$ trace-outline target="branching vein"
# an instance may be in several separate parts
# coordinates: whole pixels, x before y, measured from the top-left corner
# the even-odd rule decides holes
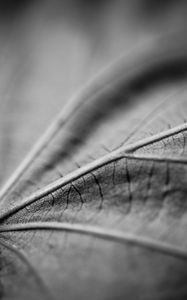
[[[128,233],[124,233],[118,230],[108,229],[98,227],[85,224],[75,224],[77,223],[72,224],[68,223],[52,222],[31,222],[33,223],[21,224],[17,224],[4,226],[0,228],[0,232],[10,232],[32,230],[56,230],[82,234],[95,236],[102,239],[106,239],[121,243],[125,243],[132,244],[144,247],[167,254],[168,255],[176,256],[180,258],[187,259],[187,251],[177,246],[170,245],[170,244],[163,241],[156,241],[150,238],[143,237],[135,235]]]

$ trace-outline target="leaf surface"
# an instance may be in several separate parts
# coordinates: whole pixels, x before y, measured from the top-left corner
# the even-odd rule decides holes
[[[173,42],[173,36],[169,41],[159,40],[163,47],[152,45],[139,50],[130,57],[123,58],[95,78],[69,102],[12,176],[2,188],[1,193],[0,233],[1,237],[1,292],[4,299],[72,299],[149,299],[184,299],[187,295],[186,283],[187,267],[187,253],[186,230],[187,223],[185,198],[186,194],[187,164],[186,155],[186,133],[187,91],[186,86],[187,64],[186,45],[185,41]]]

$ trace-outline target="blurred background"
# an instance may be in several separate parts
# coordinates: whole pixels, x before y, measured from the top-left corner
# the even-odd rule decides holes
[[[46,98],[54,101],[55,98],[67,99],[73,93],[99,69],[121,55],[127,54],[140,44],[146,45],[146,41],[151,42],[158,35],[165,35],[169,32],[179,30],[186,26],[187,1],[181,0],[100,0],[20,0],[0,0],[0,48],[1,60],[4,67],[3,76],[12,77],[15,72],[20,85],[24,80],[24,97],[41,98]],[[2,78],[1,82],[5,88]]]
[[[140,46],[145,47],[154,42],[160,36],[166,36],[172,32],[183,32],[186,28],[187,1],[177,0],[85,0],[0,0],[0,7],[0,169],[4,171],[0,173],[0,182],[4,181],[12,172],[46,128],[54,117],[62,108],[71,96],[101,69],[122,55],[128,59],[128,55],[134,49]],[[180,37],[185,38],[184,34]]]

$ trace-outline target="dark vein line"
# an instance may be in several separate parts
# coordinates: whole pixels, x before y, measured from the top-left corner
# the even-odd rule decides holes
[[[72,183],[71,183],[74,189],[78,194],[80,198],[81,203],[83,206],[84,202],[84,201],[80,192],[76,186]]]
[[[166,162],[166,173],[164,187],[163,196],[164,200],[167,196],[168,194],[168,189],[170,182],[170,174],[168,162]]]
[[[187,259],[187,251],[178,246],[174,246],[166,242],[162,241],[156,241],[153,239],[144,237],[140,237],[140,235],[136,235],[128,233],[124,233],[118,230],[108,229],[101,228],[97,226],[93,226],[85,224],[78,224],[54,222],[31,222],[33,223],[21,224],[7,225],[0,228],[0,232],[11,232],[31,230],[50,230],[65,231],[69,232],[82,234],[95,236],[102,239],[106,239],[114,241],[120,243],[136,245],[147,248],[167,254],[167,255],[176,256],[183,259]]]
[[[51,206],[52,204],[52,208],[54,206],[55,202],[55,198],[53,194],[54,193],[51,193],[52,201]]]
[[[163,145],[164,150],[167,149],[167,142],[163,139],[161,142]],[[174,141],[173,140],[173,142],[174,142]]]
[[[146,203],[149,197],[149,194],[151,190],[151,185],[152,179],[154,172],[154,162],[152,162],[148,176],[147,190],[146,188],[147,194],[145,200]]]
[[[176,157],[166,157],[148,156],[150,157],[143,156],[139,156],[126,153],[124,154],[120,154],[114,155],[116,154],[112,153],[106,158],[106,156],[101,158],[97,160],[97,164],[94,162],[82,167],[63,177],[48,185],[44,188],[38,191],[30,196],[26,198],[21,202],[13,207],[9,208],[8,210],[1,213],[0,218],[0,222],[2,222],[7,218],[14,214],[20,210],[48,195],[52,192],[53,192],[61,188],[83,176],[99,168],[112,162],[120,160],[125,158],[127,159],[140,160],[159,162],[168,162],[178,164],[187,164],[187,160]]]
[[[54,296],[53,298],[49,290],[43,281],[43,280],[32,265],[25,254],[24,254],[22,250],[18,249],[17,248],[17,247],[6,242],[1,239],[0,242],[1,245],[6,248],[10,251],[14,253],[29,269],[31,273],[35,279],[35,280],[37,284],[40,288],[41,292],[43,293],[45,298],[44,299],[54,300]],[[1,229],[0,231],[2,232]]]
[[[101,186],[98,179],[97,178],[97,177],[92,171],[91,174],[93,177],[95,182],[98,187],[99,192],[101,200],[101,202],[99,206],[99,209],[102,209],[104,199]]]
[[[170,181],[170,176],[169,165],[170,164],[166,163],[166,179],[165,184],[168,188]]]
[[[182,154],[184,155],[186,148],[185,150],[186,146],[186,138],[184,134],[182,134],[183,138],[183,147]]]
[[[69,198],[71,191],[72,185],[70,185],[70,186],[67,193],[66,200],[67,198],[66,206],[64,210],[67,210],[69,205]]]
[[[128,162],[126,158],[126,165],[125,163],[126,167],[126,173],[127,185],[128,189],[129,201],[129,206],[127,212],[126,212],[127,214],[130,213],[131,207],[132,209],[132,204],[133,198],[131,190],[131,182],[130,175],[128,167]]]
[[[112,176],[112,182],[115,187],[115,180],[116,166],[116,161],[114,161],[113,169]]]

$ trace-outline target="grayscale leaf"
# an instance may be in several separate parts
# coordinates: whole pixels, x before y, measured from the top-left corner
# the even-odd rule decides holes
[[[0,291],[2,299],[110,299],[147,299],[172,300],[187,299],[187,206],[186,202],[187,186],[187,142],[187,89],[186,85],[187,69],[187,46],[186,41],[171,35],[167,42],[158,37],[157,43],[138,48],[129,56],[125,55],[97,75],[77,94],[63,106],[62,110],[15,171],[10,170],[7,174],[13,173],[2,186],[0,204]],[[54,110],[50,108],[41,126],[37,124],[30,127],[31,132],[28,138],[24,135],[29,142],[28,149],[49,121],[53,114],[59,110],[60,101],[56,102]],[[15,166],[23,156],[19,149],[20,141],[16,142],[18,154],[15,160]],[[32,101],[33,111],[31,118],[37,112],[38,106]],[[16,117],[14,122],[21,128],[23,123]],[[6,138],[12,141],[11,135]]]

